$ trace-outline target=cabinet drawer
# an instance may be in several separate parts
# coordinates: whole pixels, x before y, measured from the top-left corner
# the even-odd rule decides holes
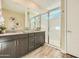
[[[33,37],[29,37],[29,41],[34,41],[35,38]]]
[[[29,33],[29,37],[34,37],[34,33]]]
[[[35,39],[34,35],[35,37],[34,33],[30,33],[29,36],[29,52],[33,50],[34,50],[35,44]]]
[[[26,34],[21,34],[17,35],[13,35],[9,37],[16,39],[23,38],[27,38],[29,36]]]
[[[35,50],[34,49],[35,46],[34,41],[30,41],[29,44],[29,51]]]

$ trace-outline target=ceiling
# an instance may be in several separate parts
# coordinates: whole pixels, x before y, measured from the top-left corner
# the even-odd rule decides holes
[[[3,0],[2,3],[3,1],[2,5],[4,9],[8,9],[14,11],[23,13],[28,10],[28,11],[39,14],[40,13],[42,13],[54,8],[59,7],[60,7],[60,0]]]
[[[60,6],[60,0],[31,0],[33,1],[39,5],[43,8],[45,9],[45,8],[49,10],[57,7]]]
[[[3,4],[2,2],[2,8],[4,9],[8,9],[14,11],[23,13],[25,10],[24,6],[23,6],[19,4],[14,3],[12,0],[2,0]]]

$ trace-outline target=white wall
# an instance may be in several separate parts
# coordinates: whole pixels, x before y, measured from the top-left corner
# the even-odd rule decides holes
[[[1,5],[1,0],[0,1],[0,10],[2,6]]]

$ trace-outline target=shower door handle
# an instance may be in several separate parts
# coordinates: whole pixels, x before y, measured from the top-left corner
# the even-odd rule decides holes
[[[70,30],[67,31],[68,33],[72,33],[72,31]]]

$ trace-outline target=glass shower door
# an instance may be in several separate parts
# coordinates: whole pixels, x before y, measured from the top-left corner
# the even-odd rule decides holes
[[[41,30],[45,31],[45,42],[48,43],[48,13],[44,13],[46,14],[42,14],[41,17]]]
[[[60,41],[61,29],[61,18],[60,9],[58,8],[54,10],[52,10],[49,14],[49,44],[53,45],[57,47],[60,47]]]

